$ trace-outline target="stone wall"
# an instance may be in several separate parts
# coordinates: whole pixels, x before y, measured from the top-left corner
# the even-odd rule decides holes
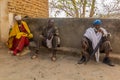
[[[71,18],[56,18],[55,21],[55,25],[59,28],[60,32],[61,42],[61,46],[66,47],[81,49],[80,48],[81,43],[80,43],[82,36],[84,33],[86,29],[87,28],[93,25],[91,25],[91,24],[94,19],[90,18],[92,19],[89,19],[85,18],[87,19]],[[120,53],[120,19],[102,19],[103,24],[102,27],[104,27],[112,34],[111,41],[113,49],[113,52],[118,53]],[[26,20],[31,30],[34,35],[34,40],[36,41],[38,37],[38,34],[42,32],[41,31],[42,27],[47,25],[47,23],[48,19],[42,19],[34,18],[32,19],[28,19]]]
[[[32,17],[38,17],[45,18],[49,17],[48,6],[48,0],[9,0],[8,3],[8,8],[9,12],[18,14],[25,15]]]

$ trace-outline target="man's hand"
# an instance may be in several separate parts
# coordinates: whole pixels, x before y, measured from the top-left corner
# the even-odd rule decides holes
[[[42,35],[39,35],[39,38],[44,39],[46,38]]]
[[[100,29],[97,31],[102,33],[102,35],[104,35],[104,33],[102,29]]]

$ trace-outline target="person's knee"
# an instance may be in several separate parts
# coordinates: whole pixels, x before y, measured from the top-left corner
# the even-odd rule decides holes
[[[106,47],[111,47],[110,41],[105,41],[104,43]]]
[[[59,47],[60,45],[60,41],[61,43],[60,38],[59,36],[54,36],[52,42],[53,47]]]
[[[112,49],[110,42],[111,41],[105,41],[104,44],[105,53],[109,53]]]
[[[39,35],[39,39],[44,39],[43,35]]]
[[[110,44],[110,41],[105,41],[106,44]]]
[[[88,45],[86,40],[82,39],[81,43],[81,47],[84,51],[88,49]]]

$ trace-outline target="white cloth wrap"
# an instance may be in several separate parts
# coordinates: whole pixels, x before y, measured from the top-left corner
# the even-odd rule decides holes
[[[90,28],[87,29],[84,35],[86,37],[92,42],[92,46],[94,50],[95,49],[101,38],[102,37],[102,33],[101,32],[97,32],[96,34],[95,29],[95,28],[90,27]],[[99,62],[99,57],[100,53],[99,48],[98,50],[95,54],[96,58],[96,61]],[[108,33],[107,32],[104,28],[101,27],[100,29],[103,31],[104,35],[103,36],[107,36]]]

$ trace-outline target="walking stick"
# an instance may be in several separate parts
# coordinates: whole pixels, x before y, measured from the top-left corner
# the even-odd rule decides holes
[[[99,42],[95,48],[90,56],[86,61],[85,64],[94,56],[101,44],[103,40],[102,36]]]

